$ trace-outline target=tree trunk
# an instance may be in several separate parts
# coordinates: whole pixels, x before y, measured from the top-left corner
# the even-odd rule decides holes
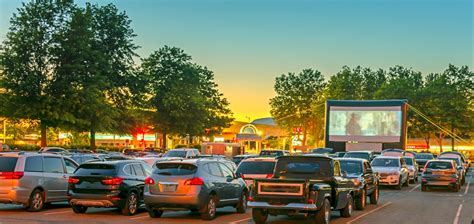
[[[443,133],[439,133],[439,139],[438,137],[439,140],[438,141],[440,149],[440,153],[444,152],[443,151],[443,137],[444,139]]]
[[[167,135],[164,131],[162,135],[163,136],[162,139],[162,148],[165,149],[167,148]]]
[[[93,126],[90,130],[90,149],[95,152],[96,148],[95,135],[96,134],[94,129]]]
[[[454,137],[452,135],[451,138],[452,151],[455,151],[454,147],[455,145],[454,141]],[[454,124],[451,124],[451,133],[454,134]]]
[[[43,122],[45,121],[40,121],[41,138],[40,141],[41,142],[40,145],[42,147],[46,147],[47,145],[47,127],[45,123]]]
[[[303,149],[306,145],[307,135],[307,130],[308,129],[304,128],[303,133],[303,138],[302,143]]]
[[[425,137],[424,139],[426,144],[426,149],[429,150],[430,146],[429,147],[430,143],[430,134],[428,133]]]

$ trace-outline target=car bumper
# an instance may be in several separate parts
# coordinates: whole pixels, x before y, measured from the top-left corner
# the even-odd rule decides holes
[[[270,204],[267,202],[248,202],[247,205],[248,207],[253,208],[269,209],[288,210],[307,211],[314,211],[318,210],[318,207],[314,204],[295,203],[291,203],[284,205],[274,205]]]
[[[399,181],[399,177],[394,177],[389,176],[385,177],[381,177],[379,180],[379,185],[387,185],[389,186],[394,185],[398,185],[400,180]]]
[[[446,181],[429,181],[421,183],[425,186],[456,186],[457,184],[456,182],[452,183],[454,182]]]
[[[145,192],[144,195],[144,201],[147,206],[166,208],[199,208],[205,205],[207,199],[207,195],[201,194],[177,195],[152,194]]]
[[[19,189],[5,190],[0,191],[0,203],[17,204],[27,204],[29,200],[29,195],[30,197],[31,193],[29,189],[23,189],[17,188]]]
[[[87,194],[74,194],[74,193],[70,195],[69,200],[68,200],[70,205],[76,205],[90,207],[118,207],[122,204],[123,200],[123,199],[120,198],[118,193],[114,194],[101,195]]]

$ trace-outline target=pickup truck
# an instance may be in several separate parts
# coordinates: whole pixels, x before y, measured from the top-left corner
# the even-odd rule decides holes
[[[304,213],[308,216],[313,215],[314,222],[318,224],[328,224],[331,216],[331,210],[339,210],[342,217],[350,217],[352,213],[354,202],[354,194],[357,190],[353,182],[349,179],[341,176],[340,162],[329,157],[320,155],[313,155],[311,156],[288,156],[278,157],[275,167],[273,177],[268,179],[255,179],[253,188],[248,200],[248,207],[252,207],[252,215],[255,223],[265,223],[269,215],[285,215],[292,216],[298,213]]]

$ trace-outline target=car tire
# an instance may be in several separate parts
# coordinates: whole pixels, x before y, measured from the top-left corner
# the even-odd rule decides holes
[[[323,202],[320,209],[315,215],[315,224],[328,224],[330,223],[331,213],[330,203],[328,199],[326,197]]]
[[[352,196],[349,193],[347,196],[347,204],[344,208],[340,210],[340,215],[343,217],[351,217],[352,214],[354,201]]]
[[[212,195],[210,195],[208,200],[204,208],[204,212],[201,213],[201,219],[206,220],[212,220],[216,217],[217,207],[217,200],[216,196]]]
[[[253,221],[257,224],[262,224],[266,222],[268,218],[268,211],[264,211],[263,209],[253,208],[252,211],[252,215]]]
[[[459,192],[460,187],[457,183],[453,188],[452,186],[452,191],[455,192]]]
[[[246,212],[247,208],[247,195],[246,191],[243,191],[241,195],[241,197],[236,207],[237,213],[238,213],[242,214]]]
[[[160,218],[162,216],[163,212],[163,210],[156,209],[152,207],[148,207],[147,205],[146,209],[148,213],[151,218]]]
[[[398,186],[397,184],[395,187],[396,190],[401,190],[402,188],[402,178],[400,175],[399,180]]]
[[[361,189],[359,196],[355,199],[355,208],[358,210],[364,210],[366,205],[366,197],[367,199],[366,191],[365,189]]]
[[[379,194],[379,189],[377,184],[376,186],[375,184],[374,189],[370,196],[370,203],[375,205],[378,204]]]
[[[27,211],[32,212],[37,212],[42,210],[45,204],[45,199],[44,194],[41,190],[37,189],[32,192],[28,201],[28,204]]]
[[[404,187],[408,187],[409,185],[409,178],[408,175],[406,180],[403,184]]]
[[[86,212],[88,208],[89,207],[84,206],[74,205],[72,207],[73,212],[77,214],[82,214],[86,213]]]
[[[127,197],[123,208],[121,208],[121,211],[123,215],[130,216],[134,215],[137,213],[139,206],[139,198],[138,194],[132,191],[131,193],[130,191]]]

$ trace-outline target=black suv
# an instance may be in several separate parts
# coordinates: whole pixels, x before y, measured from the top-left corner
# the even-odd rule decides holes
[[[80,165],[73,175],[68,179],[69,187],[68,193],[70,205],[75,213],[85,213],[89,207],[118,207],[124,215],[133,215],[137,213],[138,208],[142,202],[143,198],[144,184],[145,179],[151,172],[151,168],[145,162],[136,160],[124,160],[122,161],[112,161],[87,163]]]
[[[291,216],[300,213],[305,213],[309,215],[313,215],[315,223],[321,223],[328,224],[331,216],[331,209],[335,210],[339,210],[342,217],[349,217],[352,215],[354,194],[357,190],[353,182],[342,176],[339,161],[326,156],[286,156],[278,158],[274,171],[273,178],[267,179],[255,179],[253,187],[249,199],[248,206],[253,208],[252,211],[253,220],[257,223],[265,223],[269,215],[287,215]]]
[[[355,185],[357,189],[355,196],[355,203],[356,209],[360,210],[364,210],[366,205],[366,197],[369,196],[371,204],[377,204],[379,196],[378,181],[378,175],[372,171],[371,165],[366,159],[348,158],[339,158],[337,159],[340,163],[342,175],[350,179]]]

